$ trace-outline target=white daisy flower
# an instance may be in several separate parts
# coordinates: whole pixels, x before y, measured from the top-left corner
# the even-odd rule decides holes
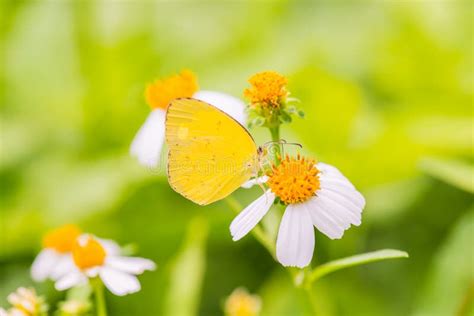
[[[130,147],[130,154],[138,160],[143,165],[150,168],[154,168],[158,166],[161,151],[165,138],[165,119],[166,109],[168,105],[173,99],[185,97],[192,97],[208,103],[215,106],[226,113],[231,116],[242,124],[246,122],[245,104],[239,99],[225,93],[209,91],[198,91],[198,88],[196,76],[190,71],[184,70],[181,73],[162,80],[157,80],[147,86],[145,93],[145,97],[148,104],[153,110],[137,133]]]
[[[31,275],[33,280],[40,282],[49,279],[56,280],[74,268],[74,263],[72,257],[72,250],[77,239],[82,233],[78,226],[71,224],[67,224],[46,233],[43,239],[43,248],[37,256],[34,261],[31,268]],[[104,248],[110,253],[116,254],[120,254],[120,247],[112,240],[99,239]]]
[[[79,237],[73,248],[72,253],[74,268],[55,282],[55,289],[62,291],[87,282],[89,278],[94,278],[99,277],[107,288],[114,294],[120,296],[137,292],[141,289],[140,284],[136,276],[147,270],[153,270],[156,268],[155,263],[147,259],[136,257],[127,257],[108,252],[103,243],[95,237],[88,234],[86,234]]]
[[[43,248],[37,256],[34,261],[31,268],[31,275],[34,280],[39,282],[48,279],[55,279],[59,277],[73,265],[71,255],[71,251],[76,240],[81,235],[81,230],[76,225],[68,224],[48,232],[43,238]]]
[[[48,307],[43,298],[43,297],[37,295],[36,292],[33,288],[28,288],[20,287],[14,292],[8,295],[7,300],[12,306],[11,308],[7,310],[0,308],[0,316],[39,316],[46,315]]]
[[[307,160],[299,156],[295,158],[286,157],[278,166],[274,166],[267,178],[262,177],[244,185],[248,188],[251,184],[266,182],[268,189],[264,194],[244,209],[233,221],[230,226],[230,230],[233,240],[237,241],[243,237],[260,222],[277,198],[287,206],[281,221],[277,239],[276,250],[277,259],[282,265],[303,268],[311,262],[314,248],[314,232],[313,225],[321,232],[332,239],[339,239],[351,225],[361,225],[361,214],[365,204],[365,199],[339,170],[332,166],[322,163],[315,164],[313,160]]]

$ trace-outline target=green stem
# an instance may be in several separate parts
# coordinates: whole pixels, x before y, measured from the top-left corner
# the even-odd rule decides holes
[[[313,294],[311,287],[305,287],[304,289],[307,295],[312,311],[312,315],[314,316],[318,315],[318,305]]]
[[[466,292],[463,299],[462,300],[461,304],[458,309],[457,316],[465,316],[469,315],[470,305],[471,307],[474,300],[474,282],[472,282]]]
[[[279,141],[280,139],[280,132],[279,125],[275,125],[277,126],[271,127],[269,128],[271,135],[272,141]]]
[[[272,141],[275,142],[270,149],[270,152],[273,156],[273,162],[274,160],[275,165],[279,165],[279,163],[281,155],[280,144],[279,146],[278,141],[280,141],[280,130],[279,125],[274,125],[273,127],[269,127],[269,128],[271,135]]]
[[[252,229],[252,233],[257,240],[258,241],[265,247],[272,256],[275,260],[276,258],[276,254],[275,250],[274,241],[272,240],[268,236],[261,227],[257,225]],[[237,214],[241,212],[243,209],[242,205],[232,196],[227,196],[229,197],[225,198],[225,202],[229,205],[230,208],[234,210]]]
[[[107,312],[104,293],[104,287],[102,282],[98,277],[96,278],[91,280],[91,284],[93,288],[95,299],[95,305],[96,315],[99,316],[107,316]]]

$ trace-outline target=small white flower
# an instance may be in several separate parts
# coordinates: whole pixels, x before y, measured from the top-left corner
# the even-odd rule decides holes
[[[39,296],[37,296],[36,291],[32,288],[28,288],[20,287],[14,292],[8,295],[7,300],[13,307],[7,310],[0,308],[0,316],[41,316],[46,314],[48,307],[43,298]]]
[[[68,224],[48,232],[43,239],[43,248],[37,256],[34,261],[31,268],[31,275],[34,280],[39,282],[48,279],[56,279],[66,272],[73,264],[72,262],[71,251],[77,237],[81,235],[81,230],[75,225]]]
[[[294,266],[302,268],[308,265],[311,261],[314,249],[314,232],[313,225],[321,232],[332,239],[339,239],[351,225],[361,225],[361,214],[365,204],[365,199],[339,170],[332,166],[322,163],[314,164],[314,161],[299,157],[295,158],[286,157],[279,166],[274,167],[267,179],[261,178],[246,185],[265,181],[269,188],[264,194],[244,209],[233,221],[229,227],[234,241],[241,239],[253,228],[259,223],[277,198],[287,206],[281,222],[278,234],[276,248],[276,255],[279,262],[285,266]]]
[[[179,74],[162,80],[158,80],[148,85],[145,92],[146,101],[152,110],[145,122],[137,133],[130,147],[130,154],[138,160],[143,165],[150,168],[154,168],[158,166],[159,161],[162,148],[165,138],[165,121],[166,109],[168,105],[173,99],[185,97],[192,97],[208,103],[227,113],[242,124],[246,122],[245,104],[239,99],[225,93],[210,91],[198,91],[197,79],[193,73],[185,70]]]
[[[80,228],[72,224],[67,224],[46,233],[43,239],[43,248],[37,256],[34,261],[31,268],[31,275],[34,281],[40,282],[47,279],[56,280],[67,273],[74,268],[74,265],[71,252],[77,239],[81,234]],[[104,247],[109,253],[118,254],[120,253],[120,248],[114,241],[101,239],[100,241]]]
[[[165,137],[165,110],[157,108],[151,111],[146,120],[140,128],[132,142],[130,149],[130,154],[138,160],[141,165],[151,168],[157,167]]]
[[[91,235],[82,235],[78,239],[72,251],[72,255],[74,264],[74,268],[56,281],[55,285],[56,289],[62,291],[78,285],[83,284],[90,278],[99,277],[107,288],[114,294],[120,296],[137,292],[141,289],[140,284],[136,276],[147,270],[153,270],[156,268],[155,263],[147,259],[136,257],[128,257],[122,256],[116,253],[111,253],[105,248],[103,243],[95,237]]]

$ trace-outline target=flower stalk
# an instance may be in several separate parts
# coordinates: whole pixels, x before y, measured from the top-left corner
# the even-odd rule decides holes
[[[94,292],[95,301],[95,305],[96,315],[99,316],[107,316],[107,311],[104,292],[104,287],[101,280],[99,278],[95,278],[90,280],[90,282]]]
[[[281,157],[281,149],[279,144],[277,143],[276,143],[272,146],[273,150],[271,150],[271,151],[273,155],[273,160],[275,164],[275,165],[279,165],[279,161]],[[269,128],[271,134],[272,142],[276,142],[280,141],[280,127],[278,123],[274,126]]]

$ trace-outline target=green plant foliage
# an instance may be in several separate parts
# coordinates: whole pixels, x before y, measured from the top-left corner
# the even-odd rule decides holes
[[[188,230],[186,240],[174,261],[171,271],[171,276],[169,290],[165,302],[165,308],[164,315],[184,315],[196,315],[197,313],[203,277],[205,269],[205,245],[208,233],[207,222],[202,218],[195,218],[190,224]]]
[[[473,296],[474,273],[473,268],[473,257],[468,253],[472,247],[472,236],[474,229],[474,209],[470,209],[456,224],[447,240],[441,247],[432,264],[429,268],[428,278],[423,291],[421,293],[418,305],[413,315],[418,316],[431,315],[435,316],[440,315],[473,315],[474,311]]]
[[[360,254],[353,256],[345,258],[335,260],[321,265],[312,270],[308,278],[309,285],[325,275],[334,272],[338,270],[343,269],[354,266],[362,265],[373,262],[391,259],[402,258],[409,258],[409,254],[403,251],[388,249],[380,250],[368,253]]]
[[[454,186],[467,191],[474,194],[474,167],[470,164],[460,161],[448,160],[444,159],[429,158],[425,158],[420,162],[420,167],[423,171],[432,176],[448,183]]]

